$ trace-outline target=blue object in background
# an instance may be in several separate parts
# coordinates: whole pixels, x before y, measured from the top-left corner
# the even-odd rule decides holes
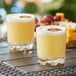
[[[4,20],[6,16],[7,13],[6,12],[4,8],[0,8],[0,15],[2,20]]]
[[[0,8],[0,14],[3,18],[4,17],[6,16],[6,12],[4,8]]]
[[[22,8],[12,7],[11,10],[12,13],[22,13],[23,11],[23,9]]]

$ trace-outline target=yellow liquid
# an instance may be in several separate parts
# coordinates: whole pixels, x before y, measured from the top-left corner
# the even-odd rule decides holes
[[[11,22],[7,21],[7,30],[8,38],[8,42],[12,44],[15,43],[19,45],[27,44],[31,44],[33,42],[34,36],[34,19],[33,21],[27,22]]]
[[[66,41],[66,34],[53,36],[49,35],[39,35],[38,33],[37,38],[37,50],[38,58],[45,59],[56,59],[60,57],[60,58],[65,57],[66,43],[65,45]]]

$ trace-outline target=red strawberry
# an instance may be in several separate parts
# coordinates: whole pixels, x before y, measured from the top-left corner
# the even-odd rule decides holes
[[[51,22],[49,23],[54,22],[53,16],[49,15],[44,15],[43,18],[46,22]]]
[[[61,21],[61,16],[55,16],[54,19],[54,21]]]

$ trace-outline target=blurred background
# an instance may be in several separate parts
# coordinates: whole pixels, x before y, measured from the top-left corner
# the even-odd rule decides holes
[[[0,0],[0,23],[2,23],[5,18],[6,15],[12,13],[31,13],[36,15],[40,15],[49,14],[54,16],[57,12],[61,12],[64,13],[65,17],[66,18],[74,22],[76,22],[76,0]]]
[[[70,22],[68,21],[72,22],[70,21],[75,22],[76,22],[76,0],[0,0],[0,40],[2,39],[6,39],[7,35],[7,29],[5,19],[7,14],[16,13],[29,13],[33,14],[37,17],[41,19],[42,17],[42,20],[39,22],[43,23],[45,24],[43,25],[49,25],[51,24],[54,22],[54,20],[56,21],[60,21],[60,20],[66,22],[66,21]],[[43,16],[48,15],[47,14],[51,15],[51,19],[49,22],[49,17],[48,20],[48,22],[47,21],[47,19],[45,20]],[[65,15],[63,16],[62,14],[63,20],[61,20],[61,17],[60,16],[56,16],[57,13],[61,13]],[[36,19],[35,18],[36,23],[35,27],[37,27],[41,25],[38,23],[39,21]],[[75,26],[75,30],[76,32],[76,28]],[[49,16],[45,17],[48,18],[47,17]],[[51,23],[49,24],[47,24],[49,23]]]

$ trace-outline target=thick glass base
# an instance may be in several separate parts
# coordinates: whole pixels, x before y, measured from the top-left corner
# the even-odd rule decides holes
[[[33,42],[32,44],[26,45],[20,45],[12,44],[8,44],[9,50],[14,51],[23,51],[28,53],[32,53],[33,46]]]
[[[59,58],[54,60],[50,59],[43,59],[39,58],[39,63],[42,65],[47,65],[48,64],[52,66],[63,65],[65,60],[64,56],[63,58]]]

